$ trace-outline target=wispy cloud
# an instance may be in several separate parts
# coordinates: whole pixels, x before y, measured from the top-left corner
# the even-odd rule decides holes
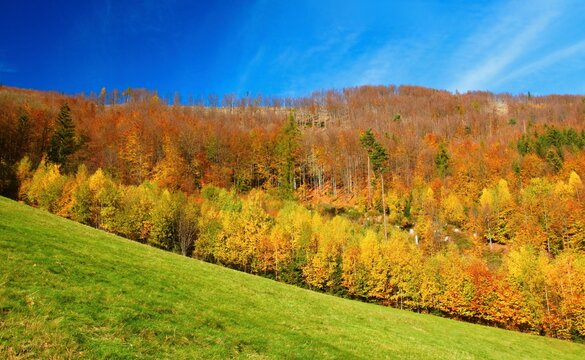
[[[350,63],[349,69],[343,74],[343,78],[350,84],[359,85],[371,84],[374,85],[391,83],[396,84],[413,83],[411,79],[417,76],[421,63],[430,56],[433,51],[434,44],[439,41],[439,35],[430,35],[426,34],[425,36],[412,36],[406,37],[400,40],[388,40],[383,44],[365,53],[354,61]]]
[[[577,43],[554,52],[544,57],[537,61],[532,62],[513,71],[498,80],[496,84],[504,84],[512,80],[533,74],[538,71],[560,62],[576,55],[581,55],[585,54],[585,40],[584,40]]]
[[[321,88],[339,87],[345,85],[342,72],[350,55],[360,38],[360,31],[350,31],[332,31],[322,39],[314,39],[308,44],[291,44],[284,46],[276,45],[268,48],[264,45],[259,46],[245,64],[243,65],[237,91],[240,93],[259,79],[269,79],[278,84],[274,90],[277,94],[285,96],[293,96],[304,95]]]
[[[513,91],[528,86],[535,90],[532,74],[548,75],[555,73],[535,88],[560,90],[567,82],[567,73],[577,71],[583,62],[579,60],[585,52],[585,42],[582,31],[566,32],[578,17],[574,0],[535,0],[527,7],[524,0],[499,0],[476,4],[468,3],[453,5],[424,4],[424,8],[415,6],[391,6],[382,10],[377,7],[360,21],[339,21],[338,10],[305,4],[297,5],[291,11],[305,20],[304,26],[294,31],[282,25],[288,6],[278,6],[265,0],[257,0],[246,13],[232,40],[225,44],[222,54],[237,62],[232,79],[234,92],[263,90],[276,95],[304,95],[316,90],[373,84],[411,84],[463,91],[472,90]],[[371,19],[377,13],[404,14],[406,19],[400,23],[378,22]],[[570,61],[573,66],[561,74],[558,68]],[[307,11],[320,12],[323,16],[305,16]],[[428,15],[419,18],[420,9]],[[575,91],[580,85],[570,85]],[[234,52],[241,55],[234,58]]]
[[[382,84],[390,82],[393,79],[400,78],[406,70],[408,61],[403,61],[404,53],[400,44],[389,41],[389,42],[369,50],[344,64],[344,68],[332,76],[336,77],[335,85],[346,86],[373,84]]]
[[[463,68],[463,74],[456,79],[449,89],[462,91],[491,88],[508,70],[510,66],[522,57],[539,46],[543,36],[555,18],[559,16],[561,12],[558,7],[551,7],[549,3],[535,3],[530,10],[526,10],[525,3],[515,3],[498,10],[495,16],[488,17],[484,22],[480,23],[478,31],[470,36],[453,60],[453,71],[458,74]],[[492,30],[483,31],[490,26]]]
[[[0,63],[0,73],[15,73],[18,71],[14,68],[9,66],[9,65],[2,63]]]
[[[360,42],[361,31],[348,32],[344,31],[337,31],[330,34],[327,41],[299,51],[297,60],[291,64],[303,64],[304,72],[303,76],[292,79],[292,89],[296,92],[306,92],[320,89],[343,86],[345,82],[349,80],[344,71],[347,65],[348,59],[355,57],[355,48]]]
[[[255,54],[252,59],[248,62],[239,78],[239,81],[237,91],[239,94],[246,90],[246,85],[252,73],[257,70],[257,68],[264,56],[264,51],[265,53],[264,47],[260,46],[257,50]]]

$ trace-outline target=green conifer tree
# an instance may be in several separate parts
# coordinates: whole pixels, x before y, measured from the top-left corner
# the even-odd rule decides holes
[[[386,167],[386,164],[389,158],[387,151],[384,148],[376,139],[371,129],[369,129],[359,137],[362,145],[367,151],[369,160],[371,164],[373,172],[379,176],[381,180],[382,192],[382,199],[383,217],[385,238],[388,239],[385,198],[384,181],[383,173]]]
[[[53,163],[65,166],[69,156],[73,154],[77,149],[77,142],[75,136],[75,127],[71,118],[69,105],[65,104],[61,107],[57,122],[57,127],[51,139],[48,154],[48,159]]]
[[[278,140],[277,149],[277,153],[279,160],[278,168],[279,182],[279,186],[284,198],[291,198],[296,187],[295,177],[298,159],[299,143],[301,134],[293,114],[291,113],[289,116],[287,121],[282,129]]]
[[[443,178],[450,173],[450,166],[449,162],[450,160],[450,156],[448,152],[444,143],[439,144],[439,151],[435,159],[435,162],[436,168],[440,177]]]

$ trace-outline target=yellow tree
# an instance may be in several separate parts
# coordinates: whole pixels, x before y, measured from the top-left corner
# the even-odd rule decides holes
[[[26,193],[27,200],[32,204],[51,212],[57,212],[59,208],[59,203],[67,178],[68,177],[60,175],[59,165],[53,164],[48,164],[43,159],[33,174]]]
[[[549,212],[549,226],[550,230],[549,234],[554,243],[553,247],[565,249],[570,248],[581,249],[585,248],[585,225],[583,219],[585,214],[581,197],[581,193],[583,186],[580,177],[573,171],[572,171],[567,182],[559,180],[554,184],[553,194],[555,201],[564,205],[562,206],[551,206]]]
[[[244,204],[241,212],[237,211],[225,211],[221,212],[222,229],[220,235],[221,240],[217,248],[217,256],[218,260],[229,265],[239,268],[247,272],[257,272],[262,271],[262,262],[258,261],[256,252],[258,245],[262,243],[269,237],[271,226],[271,219],[261,206],[260,194],[257,192],[253,192]]]
[[[151,216],[152,226],[150,231],[150,235],[148,239],[148,243],[157,247],[168,250],[178,250],[177,233],[177,222],[179,203],[176,195],[165,189],[160,194],[156,200],[152,209]]]
[[[126,186],[121,189],[120,194],[119,208],[116,217],[116,222],[117,232],[130,239],[142,242],[146,242],[149,237],[152,226],[152,213],[158,198],[158,189],[154,183],[145,182],[138,186]]]
[[[18,199],[29,202],[26,195],[30,187],[33,174],[32,163],[29,157],[25,155],[18,163],[16,167],[16,174],[19,184],[20,184],[18,194]]]
[[[99,168],[94,174],[89,177],[88,181],[89,189],[91,193],[92,200],[91,211],[93,220],[92,223],[97,227],[109,231],[115,231],[115,220],[118,204],[118,191],[116,183]]]
[[[286,231],[284,226],[277,222],[274,227],[270,235],[270,243],[269,248],[272,253],[270,256],[271,262],[271,266],[267,270],[274,271],[276,280],[279,280],[279,276],[283,270],[289,267],[292,261],[294,248],[293,247],[293,239],[292,234]]]
[[[508,281],[512,286],[520,291],[523,296],[524,306],[530,315],[528,322],[531,331],[539,331],[542,327],[546,315],[550,313],[550,309],[549,290],[546,279],[549,267],[549,262],[548,257],[529,245],[524,245],[509,252],[504,259],[504,266],[507,276]]]
[[[303,280],[297,276],[304,265],[309,254],[313,252],[312,248],[313,228],[312,224],[313,219],[309,211],[302,205],[292,202],[287,202],[277,215],[275,221],[275,225],[271,236],[274,252],[274,257],[275,275],[287,282],[300,284]],[[318,218],[318,213],[314,215]]]
[[[359,262],[362,269],[363,276],[362,283],[361,292],[369,297],[381,298],[384,291],[384,285],[380,286],[378,279],[375,275],[376,271],[376,268],[381,261],[380,244],[380,240],[376,232],[368,230],[360,243],[360,253]]]
[[[555,318],[549,320],[550,330],[554,336],[566,339],[585,336],[585,257],[583,254],[573,250],[567,250],[562,253],[552,261],[549,271],[546,278],[547,285],[551,292],[550,297]]]
[[[437,202],[435,199],[435,193],[431,187],[427,185],[421,184],[413,190],[412,213],[414,220],[415,242],[416,244],[421,246],[426,252],[433,252],[436,246],[436,242],[438,235],[436,222],[438,210]]]
[[[443,220],[445,223],[460,227],[463,225],[466,219],[464,208],[461,202],[456,194],[450,193],[442,202],[441,211]]]
[[[424,260],[420,271],[419,304],[420,308],[429,311],[435,310],[439,309],[439,296],[443,287],[442,284],[440,272],[441,261],[437,261],[437,255],[426,257]]]
[[[133,184],[140,184],[149,176],[151,168],[151,157],[143,144],[138,127],[133,127],[126,136],[125,142],[120,156],[125,160],[129,179]]]
[[[501,243],[506,243],[509,236],[508,229],[506,223],[506,214],[510,211],[509,207],[513,201],[509,190],[507,181],[503,179],[500,179],[495,187],[491,188],[484,188],[479,200],[480,211],[487,231],[487,236],[491,250],[494,240]]]
[[[403,234],[392,233],[390,241],[381,245],[381,253],[383,257],[387,259],[389,267],[389,274],[388,287],[393,290],[389,296],[389,300],[401,308],[418,308],[420,296],[422,259],[419,248],[413,243],[408,241]]]
[[[535,178],[530,180],[529,184],[522,192],[522,202],[526,216],[536,217],[536,220],[542,229],[546,237],[546,249],[548,254],[551,255],[554,249],[554,244],[551,244],[551,209],[555,206],[556,200],[552,195],[554,190],[554,187],[552,183],[546,179],[540,178]]]
[[[153,179],[160,187],[175,190],[192,191],[194,188],[194,181],[189,181],[188,170],[188,163],[181,154],[175,143],[168,136],[164,138],[163,147],[164,156],[162,160],[158,162],[154,169]]]
[[[330,221],[325,222],[319,232],[317,232],[317,251],[309,260],[307,264],[303,269],[303,273],[308,284],[312,287],[325,290],[334,291],[338,290],[341,283],[341,277],[342,269],[341,258],[344,245],[349,241],[351,227],[350,220],[337,216]]]
[[[468,275],[464,270],[467,266],[466,262],[459,252],[454,243],[449,243],[447,250],[445,252],[435,255],[435,259],[439,276],[439,284],[440,292],[437,298],[437,305],[440,310],[452,316],[462,317],[468,317],[472,315],[470,308],[470,303],[473,299],[475,290],[472,282]]]
[[[201,207],[201,215],[198,222],[199,236],[194,248],[193,256],[208,261],[217,261],[225,263],[227,258],[226,245],[226,239],[229,233],[224,225],[230,226],[230,219],[237,220],[239,215],[231,213],[240,213],[242,210],[242,202],[233,191],[228,192],[227,190],[208,185],[202,188],[201,193],[203,200]]]
[[[177,236],[181,252],[183,256],[191,256],[192,250],[198,234],[198,226],[199,208],[195,202],[191,199],[187,198],[180,201],[177,217]]]
[[[73,219],[84,224],[89,224],[91,217],[91,192],[89,186],[89,174],[85,165],[80,165],[75,178],[75,187],[73,191],[73,200],[74,202],[71,210]]]

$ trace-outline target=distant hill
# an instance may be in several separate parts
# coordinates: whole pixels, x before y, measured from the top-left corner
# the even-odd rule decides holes
[[[0,197],[0,344],[0,355],[10,358],[341,358],[490,359],[516,358],[533,359],[582,359],[585,353],[584,345],[475,325],[328,296],[179,256],[105,233]]]

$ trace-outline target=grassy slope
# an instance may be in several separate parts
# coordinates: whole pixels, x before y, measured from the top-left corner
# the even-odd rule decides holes
[[[572,343],[480,326],[327,296],[168,253],[107,234],[0,197],[0,354],[18,354],[24,357],[36,358],[57,355],[61,357],[116,358],[211,358],[241,357],[264,358],[494,358],[556,359],[585,357],[585,346]]]

